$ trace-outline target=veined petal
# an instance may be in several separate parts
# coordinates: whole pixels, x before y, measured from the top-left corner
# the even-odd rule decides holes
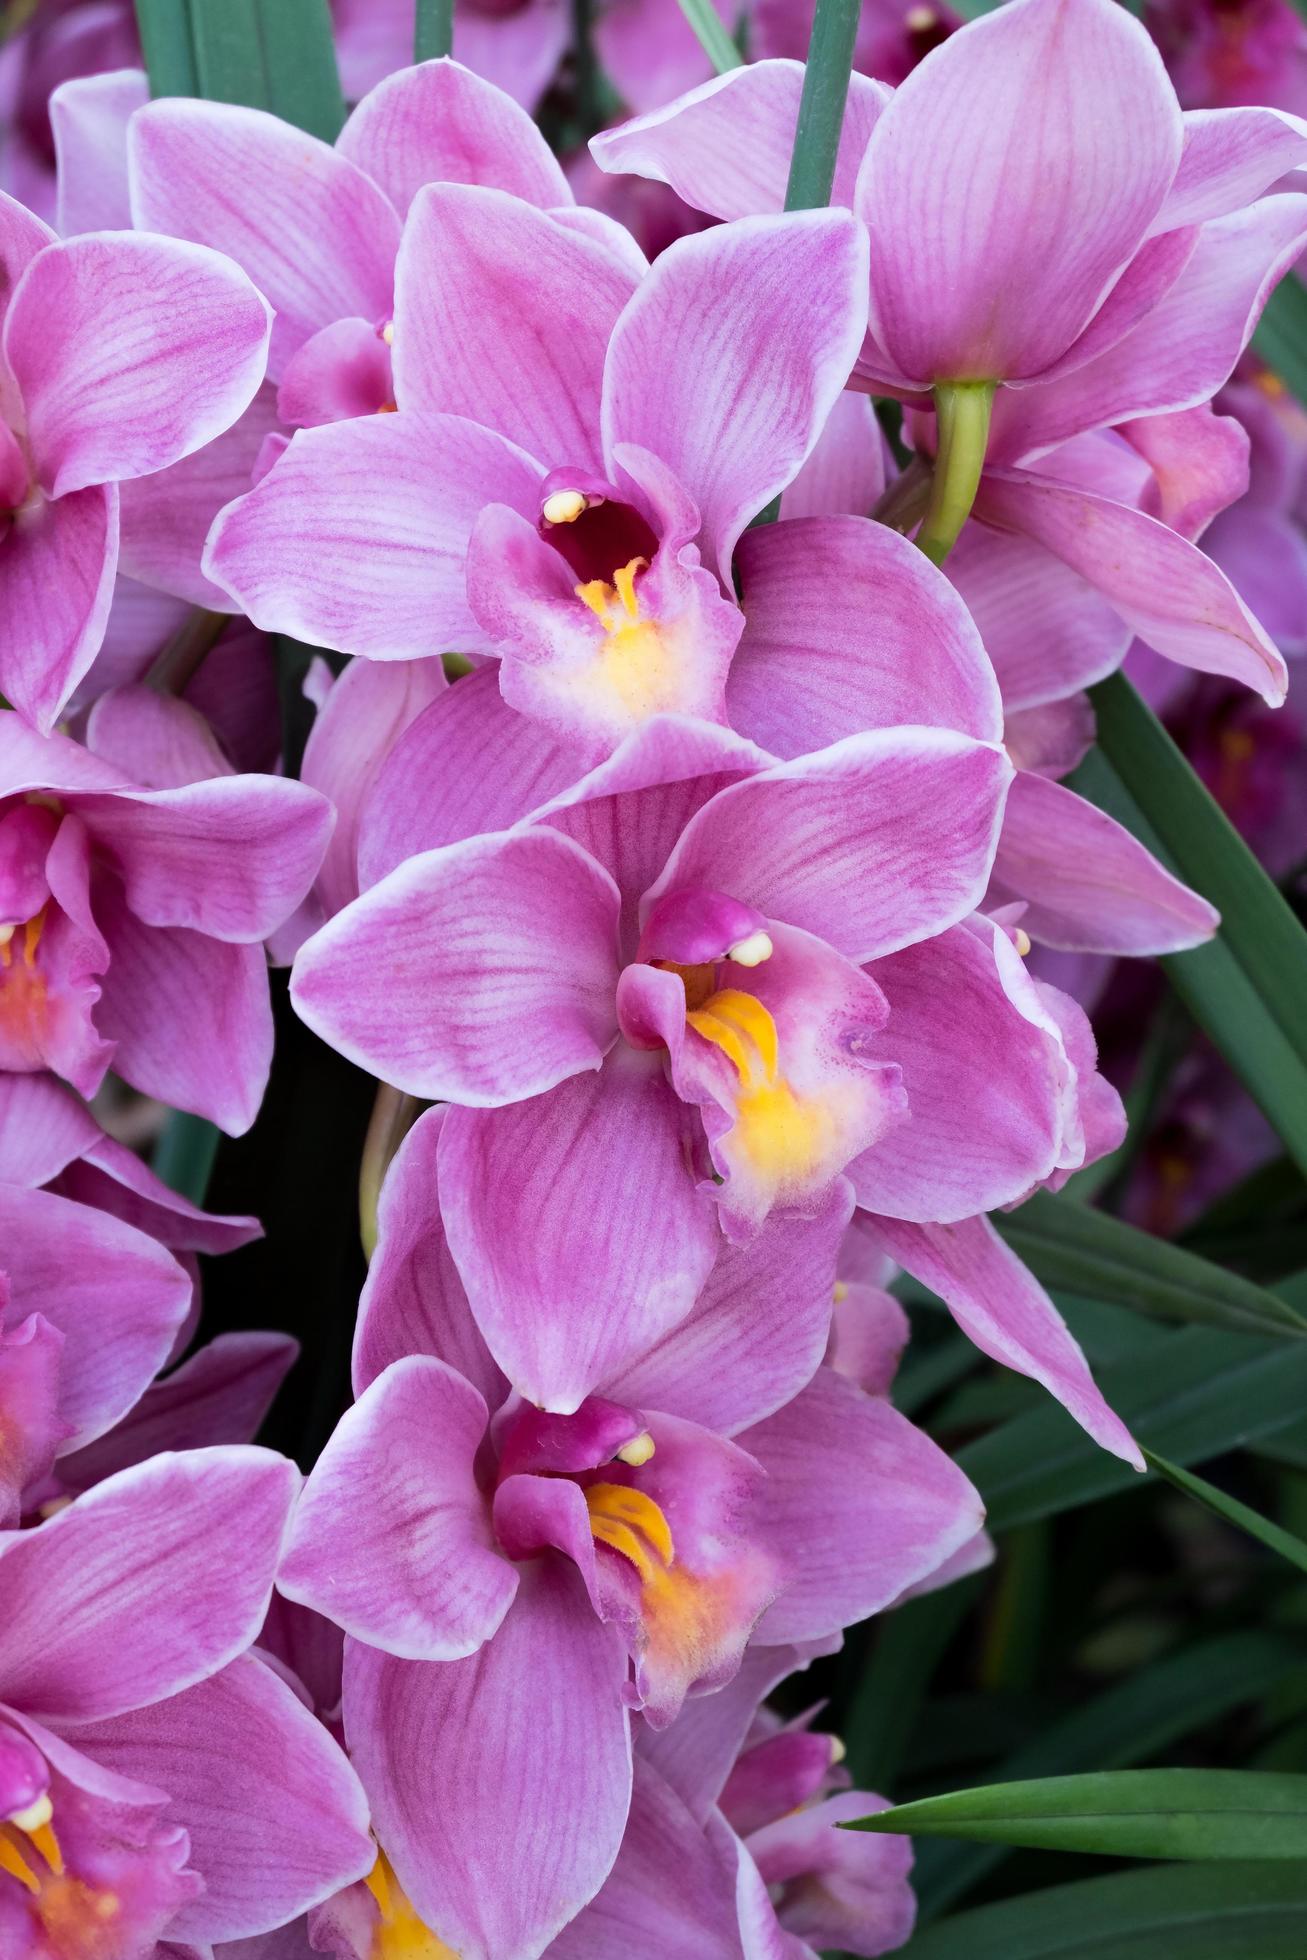
[[[112,956],[96,1018],[100,1031],[117,1044],[115,1062],[125,1079],[146,1094],[206,1116],[231,1135],[245,1134],[257,1113],[271,1062],[273,1035],[266,960],[262,946],[229,944],[185,928],[147,926],[135,917],[114,882],[106,879],[97,893],[97,912]]]
[[[118,494],[114,486],[96,486],[50,501],[37,498],[19,513],[0,542],[0,694],[43,734],[49,734],[100,649],[108,620],[118,556],[119,520]]]
[[[619,895],[610,877],[582,849],[549,830],[537,828],[478,838],[409,860],[330,921],[301,950],[295,963],[291,994],[300,1016],[339,1051],[410,1094],[488,1107],[538,1094],[579,1071],[597,1069],[615,1032],[616,935]]]
[[[785,1214],[772,1220],[744,1247],[724,1243],[690,1314],[604,1387],[618,1401],[661,1410],[730,1437],[780,1407],[812,1377],[826,1347],[835,1292],[835,1257],[850,1212],[851,1188],[839,1179],[821,1210],[810,1219]]]
[[[868,1396],[845,1378],[824,1367],[787,1406],[739,1438],[767,1473],[757,1496],[761,1541],[775,1556],[781,1583],[779,1596],[764,1616],[756,1638],[767,1643],[812,1639],[887,1607],[907,1585],[927,1576],[980,1528],[984,1513],[980,1497],[967,1478],[931,1440],[881,1398]]]
[[[163,1246],[120,1220],[52,1193],[0,1186],[0,1234],[4,1265],[20,1315],[27,1306],[39,1306],[42,1316],[65,1337],[59,1371],[59,1408],[68,1448],[91,1441],[127,1414],[167,1359],[191,1301],[191,1277]]]
[[[454,1109],[445,1118],[439,1157],[442,1203],[449,1243],[487,1346],[514,1387],[544,1408],[569,1412],[690,1312],[720,1243],[713,1199],[698,1189],[689,1164],[689,1118],[663,1077],[659,1057],[636,1054],[620,1043],[598,1072],[575,1076],[545,1095],[498,1110]],[[579,1218],[587,1220],[584,1238],[576,1236]]]
[[[407,659],[483,648],[484,636],[467,608],[465,577],[466,546],[478,513],[491,501],[535,511],[542,469],[501,437],[462,419],[406,413],[348,420],[301,431],[253,490],[218,512],[204,556],[203,568],[262,628],[374,658]]]
[[[1096,1442],[1136,1468],[1143,1468],[1139,1452],[1123,1423],[1110,1409],[1094,1384],[1086,1359],[1045,1290],[982,1216],[939,1226],[909,1224],[876,1216],[873,1224],[886,1249],[900,1265],[943,1298],[965,1333],[987,1355],[1044,1385]]]
[[[539,723],[509,707],[501,695],[497,665],[490,663],[444,690],[417,716],[382,760],[358,819],[358,881],[365,890],[411,857],[483,834],[508,829],[577,781],[578,753],[574,745],[561,743]]]
[[[1091,361],[1035,388],[1007,392],[995,418],[990,455],[995,464],[1040,454],[1082,432],[1115,425],[1140,415],[1170,414],[1204,404],[1225,384],[1249,341],[1273,287],[1299,257],[1307,240],[1307,196],[1280,194],[1203,225],[1189,261],[1169,289],[1131,332]]]
[[[491,1411],[503,1401],[508,1385],[491,1356],[475,1320],[447,1242],[439,1201],[438,1143],[446,1112],[439,1107],[425,1112],[409,1132],[387,1171],[378,1206],[378,1239],[360,1300],[353,1354],[353,1384],[359,1395],[392,1363],[411,1355],[430,1355],[447,1363],[480,1392]]]
[[[824,939],[856,964],[900,948],[956,922],[978,903],[987,877],[1012,768],[998,749],[945,730],[894,727],[848,738],[816,753],[777,765],[722,790],[691,819],[644,903],[644,912],[664,893],[688,887],[724,891],[771,917]]]
[[[913,724],[950,728],[988,742],[1002,739],[1002,707],[998,686],[979,632],[953,587],[905,537],[861,518],[817,516],[747,531],[737,551],[746,627],[729,672],[727,698],[731,723],[780,757],[800,756],[859,731]]]
[[[359,841],[362,815],[374,784],[400,738],[429,704],[445,695],[448,685],[439,659],[406,662],[354,662],[336,679],[308,737],[301,767],[301,779],[330,798],[336,812],[336,823],[316,880],[316,890],[329,917],[360,892]],[[424,849],[449,840],[432,838],[418,847]],[[394,862],[416,852],[403,850]],[[420,805],[424,798],[414,795],[412,802]]]
[[[487,1428],[487,1407],[479,1393],[442,1360],[415,1354],[388,1366],[343,1417],[311,1473],[295,1512],[277,1583],[280,1591],[330,1618],[350,1635],[401,1659],[448,1663],[473,1653],[495,1634],[517,1591],[517,1572],[494,1546],[487,1503],[473,1475],[474,1460]]]
[[[734,1871],[720,1840],[706,1833],[702,1822],[650,1763],[637,1755],[630,1813],[616,1862],[596,1898],[550,1945],[550,1960],[611,1960],[616,1953],[638,1954],[642,1942],[647,1953],[695,1955],[695,1960],[740,1960],[741,1951],[734,1907]]]
[[[1004,379],[1037,374],[1061,356],[1088,324],[1106,290],[1140,246],[1169,189],[1182,150],[1180,111],[1157,49],[1141,25],[1104,0],[1017,0],[946,39],[897,89],[871,137],[854,201],[872,236],[872,330],[904,373],[926,384],[945,379]]]
[[[124,232],[86,234],[51,247],[28,266],[12,299],[4,324],[4,353],[21,391],[37,476],[47,495],[57,498],[95,485],[157,472],[204,446],[233,424],[254,398],[266,366],[269,313],[265,302],[240,267],[202,246]]]
[[[537,208],[502,191],[463,184],[437,184],[420,191],[408,220],[397,264],[394,357],[397,399],[402,409],[470,416],[553,466],[599,467],[599,393],[608,339],[636,283],[610,252]]]
[[[183,1364],[149,1387],[126,1418],[96,1442],[60,1458],[59,1481],[66,1490],[80,1491],[170,1448],[196,1449],[251,1441],[259,1431],[283,1379],[300,1352],[298,1343],[281,1334],[252,1332],[217,1336],[192,1354]]]
[[[84,1722],[108,1718],[174,1695],[245,1651],[261,1625],[299,1476],[292,1464],[266,1450],[230,1446],[162,1457],[113,1477],[34,1530],[0,1536],[0,1563],[7,1609],[0,1635],[0,1682],[4,1699],[41,1720]]]
[[[1139,841],[1108,815],[1061,785],[1021,771],[1009,796],[991,887],[992,902],[1025,901],[1020,923],[1031,937],[1064,950],[1125,955],[1165,954],[1204,944],[1217,929],[1220,917],[1210,904],[1170,874]],[[885,1208],[866,1199],[870,1209]]]
[[[1066,1082],[1066,1059],[1008,938],[978,921],[979,932],[963,924],[874,963],[871,971],[890,1005],[886,1025],[867,1041],[869,1056],[900,1066],[908,1117],[851,1163],[848,1172],[864,1208],[930,1221],[961,1217],[1023,1196],[1055,1167],[1062,1138],[1062,1100]]]
[[[830,210],[751,219],[679,240],[661,256],[620,317],[609,344],[603,379],[603,439],[606,459],[624,442],[638,445],[661,457],[701,509],[703,554],[729,587],[732,551],[748,520],[798,473],[848,378],[865,328],[866,248],[863,230],[847,213]]]
[[[471,1658],[436,1666],[395,1660],[351,1641],[346,1650],[344,1715],[351,1754],[369,1796],[378,1836],[421,1919],[466,1960],[537,1956],[599,1889],[617,1856],[628,1809],[631,1773],[628,1716],[622,1697],[628,1663],[618,1630],[599,1624],[576,1575],[547,1557],[523,1566],[518,1594],[496,1637]],[[560,1792],[565,1794],[568,1829],[558,1829]]]
[[[994,471],[983,478],[976,506],[977,516],[1034,540],[1094,586],[1140,639],[1159,653],[1199,672],[1215,673],[1253,688],[1272,706],[1279,706],[1287,689],[1287,671],[1282,657],[1217,564],[1158,520],[1107,498],[1030,473]]]
[[[122,792],[108,808],[88,798],[83,806],[86,819],[116,863],[130,908],[144,924],[188,928],[231,943],[261,942],[279,927],[307,892],[316,873],[334,823],[334,812],[326,797],[308,785],[272,776],[230,775],[159,790]]]
[[[593,137],[590,151],[602,169],[615,174],[630,173],[666,183],[691,206],[725,220],[778,212],[783,208],[803,80],[803,63],[791,60],[770,59],[751,62],[705,82],[664,105]],[[872,130],[890,95],[883,85],[856,72],[851,76],[831,203],[851,207],[856,174]]]
[[[261,109],[181,99],[154,102],[135,115],[128,136],[133,208],[137,226],[217,248],[242,266],[275,308],[271,362],[274,379],[296,348],[332,320],[357,315],[379,321],[389,316],[400,219],[383,193],[346,155]]]
[[[1173,183],[1154,225],[1155,232],[1200,222],[1240,210],[1269,189],[1278,179],[1307,162],[1307,125],[1302,118],[1268,106],[1187,110],[1183,116],[1183,150]]]
[[[285,1920],[367,1874],[376,1858],[363,1790],[338,1745],[294,1691],[258,1658],[247,1655],[197,1685],[148,1707],[76,1730],[77,1744],[106,1768],[167,1790],[166,1821],[184,1827],[190,1839],[190,1866],[203,1877],[203,1891],[167,1927],[170,1941],[229,1941],[264,1932],[270,1921]]]
[[[1134,635],[1092,583],[1040,545],[1014,532],[1001,532],[980,524],[968,524],[948,560],[948,577],[967,605],[998,679],[1007,713],[1059,700],[1111,674],[1119,666]]]
[[[143,583],[214,611],[238,611],[229,594],[202,573],[200,564],[209,530],[222,507],[249,492],[266,445],[281,428],[276,411],[276,389],[266,381],[245,413],[232,427],[198,452],[156,475],[133,479],[121,486],[122,535],[121,570]],[[122,603],[121,587],[115,596],[115,615]]]
[[[355,108],[338,139],[337,149],[383,189],[402,218],[421,187],[432,182],[472,184],[508,192],[543,209],[572,204],[572,193],[562,169],[532,119],[510,96],[458,61],[445,58],[402,69],[376,85]]]

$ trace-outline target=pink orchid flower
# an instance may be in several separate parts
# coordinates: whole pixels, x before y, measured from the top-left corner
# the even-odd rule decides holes
[[[262,381],[268,346],[268,308],[240,267],[213,251],[160,238],[102,231],[63,241],[16,201],[0,196],[0,692],[35,726],[48,733],[89,667],[103,638],[118,557],[119,484],[161,470],[207,445],[241,416]]]
[[[459,680],[410,726],[378,780],[361,831],[362,894],[300,950],[291,984],[298,1012],[340,1051],[409,1093],[456,1103],[442,1138],[446,1223],[462,1277],[497,1357],[520,1391],[548,1408],[574,1410],[615,1365],[684,1318],[715,1254],[720,1226],[745,1239],[773,1209],[811,1211],[846,1168],[863,1206],[914,1231],[954,1220],[944,1252],[967,1233],[979,1241],[948,1294],[978,1344],[1049,1386],[1104,1444],[1136,1460],[1134,1446],[1095,1392],[1083,1356],[1032,1276],[1017,1289],[990,1264],[1003,1253],[980,1211],[1019,1199],[1119,1142],[1120,1104],[1095,1075],[1093,1041],[1071,1002],[1034,986],[1006,932],[971,912],[987,879],[1010,766],[997,748],[942,729],[883,728],[783,765],[711,725],[654,721],[584,779],[556,793],[535,741],[497,744],[493,773],[468,741],[469,770],[433,772],[430,758],[458,753],[454,728],[498,725],[493,675]],[[594,1356],[582,1372],[552,1344],[551,1328],[575,1316],[595,1330]],[[591,1235],[580,1259],[572,1235],[577,1216],[641,1223]]]
[[[313,789],[281,778],[234,775],[194,711],[140,688],[105,696],[91,712],[87,750],[59,735],[42,738],[10,712],[0,718],[0,1059],[11,1072],[53,1071],[90,1096],[111,1064],[141,1091],[208,1116],[235,1135],[247,1129],[258,1107],[270,1060],[272,1028],[262,941],[292,911],[313,881],[331,829],[331,807]],[[156,787],[135,786],[144,773]]]
[[[283,1923],[366,1872],[374,1857],[362,1792],[342,1753],[289,1686],[247,1651],[263,1617],[299,1477],[292,1465],[266,1451],[234,1447],[163,1456],[113,1477],[33,1530],[0,1533],[0,1572],[6,1610],[0,1632],[0,1946],[9,1954],[57,1952],[102,1960],[145,1960],[164,1939],[163,1952],[254,1935]]]
[[[747,1249],[723,1248],[687,1323],[610,1374],[570,1415],[550,1415],[509,1390],[443,1242],[435,1180],[443,1176],[438,1146],[454,1112],[431,1111],[408,1136],[383,1190],[380,1242],[362,1303],[355,1353],[355,1402],[307,1483],[277,1584],[346,1628],[344,1728],[388,1861],[419,1918],[468,1960],[527,1960],[595,1895],[617,1857],[630,1800],[629,1706],[660,1728],[674,1718],[686,1694],[708,1694],[734,1675],[747,1642],[789,1649],[880,1609],[974,1538],[981,1519],[977,1495],[943,1455],[889,1405],[817,1363],[828,1325],[848,1193],[837,1194],[818,1217],[773,1225]],[[588,1365],[595,1330],[581,1316],[555,1326],[552,1337]],[[554,1825],[558,1789],[569,1790],[569,1831],[561,1842]]]
[[[218,610],[231,610],[229,596],[201,573],[199,554],[217,509],[244,490],[284,444],[286,431],[353,417],[390,420],[400,385],[391,360],[396,268],[403,219],[420,187],[430,182],[482,183],[531,202],[550,240],[582,234],[602,248],[635,250],[609,219],[577,208],[566,178],[538,130],[511,98],[451,60],[411,67],[379,84],[354,111],[333,147],[260,110],[189,100],[163,100],[141,108],[111,138],[127,158],[132,213],[137,227],[216,247],[242,266],[274,308],[267,384],[238,427],[183,466],[136,488],[124,511],[124,567],[137,578]],[[85,87],[76,105],[80,132],[68,132],[69,171],[80,177],[106,146],[100,135],[105,84]],[[248,186],[239,201],[229,195],[234,175]]]
[[[548,214],[496,190],[449,184],[423,190],[408,217],[397,273],[394,354],[398,414],[301,432],[259,485],[218,517],[204,563],[259,624],[377,659],[418,658],[446,650],[498,653],[504,698],[592,757],[660,710],[726,721],[726,677],[744,622],[729,581],[732,552],[750,518],[799,474],[843,388],[863,330],[866,244],[848,214],[812,212],[730,226],[677,242],[648,273],[583,231],[563,231]],[[836,574],[818,555],[807,569],[813,595]]]

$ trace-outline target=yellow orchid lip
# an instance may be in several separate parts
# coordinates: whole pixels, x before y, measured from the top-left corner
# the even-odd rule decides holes
[[[584,1492],[593,1538],[623,1556],[634,1566],[644,1584],[651,1583],[659,1570],[665,1570],[673,1564],[675,1555],[671,1531],[664,1512],[648,1494],[629,1486],[601,1482],[588,1486]]]
[[[774,1183],[807,1176],[828,1155],[834,1120],[824,1104],[798,1095],[781,1071],[779,1037],[773,1016],[760,1000],[738,989],[717,990],[687,1013],[687,1024],[726,1056],[736,1071],[740,1086],[735,1101],[735,1138],[755,1170]]]
[[[458,1960],[458,1955],[434,1933],[420,1919],[399,1882],[384,1852],[379,1849],[376,1863],[364,1882],[377,1905],[379,1917],[374,1933],[368,1960]]]

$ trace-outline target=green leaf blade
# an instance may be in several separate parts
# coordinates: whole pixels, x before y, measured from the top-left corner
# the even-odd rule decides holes
[[[1265,1289],[1194,1254],[1103,1213],[1046,1192],[1037,1192],[1014,1212],[994,1216],[993,1224],[1044,1285],[1087,1293],[1143,1313],[1184,1322],[1221,1326],[1234,1331],[1292,1338],[1307,1336],[1307,1322],[1287,1303]]]
[[[1167,1866],[1060,1885],[973,1910],[923,1929],[900,1951],[904,1960],[1302,1960],[1307,1951],[1307,1870],[1294,1861]]]
[[[152,95],[156,98],[164,96],[191,95],[198,93],[198,79],[188,0],[135,0],[136,17]]]
[[[1307,1859],[1307,1776],[1240,1770],[1175,1768],[1097,1772],[990,1785],[896,1806],[845,1827],[873,1832],[952,1837],[1040,1849],[1101,1855],[1201,1861],[1220,1860]]]
[[[1076,774],[1073,785],[1116,816],[1220,911],[1223,923],[1215,940],[1190,952],[1170,955],[1163,963],[1171,981],[1270,1120],[1299,1167],[1307,1173],[1307,1019],[1301,1007],[1307,996],[1307,932],[1162,726],[1122,674],[1115,674],[1090,690],[1098,725],[1099,749]]]

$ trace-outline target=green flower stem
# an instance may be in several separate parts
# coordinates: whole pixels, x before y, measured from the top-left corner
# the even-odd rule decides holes
[[[930,498],[916,543],[934,564],[943,565],[971,511],[984,463],[995,384],[989,381],[938,383],[934,390],[938,429],[938,441]]]
[[[449,56],[452,48],[453,16],[453,0],[417,0],[415,23],[414,58],[418,62]]]
[[[222,634],[231,623],[231,616],[196,607],[170,638],[157,656],[145,677],[146,684],[160,694],[180,695],[200,668]]]
[[[385,1174],[405,1137],[421,1112],[422,1104],[416,1099],[384,1082],[379,1082],[362,1154],[359,1184],[360,1233],[366,1258],[370,1261],[378,1240],[378,1206]]]
[[[818,0],[808,51],[785,203],[786,211],[821,208],[829,204],[850,79],[860,0]]]

